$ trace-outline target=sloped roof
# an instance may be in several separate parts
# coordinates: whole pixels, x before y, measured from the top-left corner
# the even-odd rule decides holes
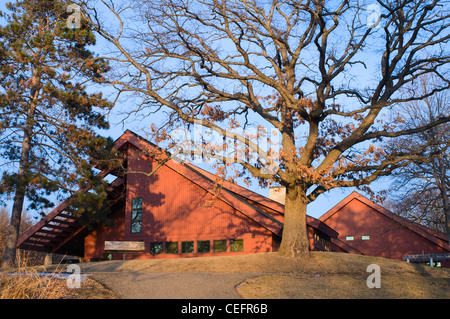
[[[51,252],[56,252],[87,227],[79,222],[79,217],[70,215],[66,211],[70,198],[52,211],[20,237],[18,243],[17,248]],[[284,206],[275,201],[228,181],[224,181],[218,198],[249,218],[276,235],[281,236],[283,227],[284,211]],[[216,196],[215,187],[215,175],[207,171],[188,163],[180,163],[171,159],[163,164],[205,190]],[[150,149],[164,152],[159,147],[128,129],[124,134],[115,141],[115,147],[119,150],[131,144],[142,150]],[[317,229],[335,239],[338,234],[326,224],[315,218],[307,216],[306,224]],[[123,184],[123,180],[118,178],[110,185],[114,188]],[[121,197],[114,197],[109,206],[113,205],[124,198],[122,193]],[[99,174],[104,177],[111,173],[111,170],[103,170]],[[267,208],[277,213],[269,213],[263,208]],[[87,188],[79,191],[88,191]],[[254,202],[259,205],[251,204]]]
[[[355,191],[353,192],[319,218],[320,221],[325,222],[333,215],[338,213],[342,208],[353,200],[357,200],[363,203],[388,218],[398,223],[430,241],[437,245],[442,247],[448,250],[448,241],[447,236],[439,232],[434,231],[427,227],[418,224],[405,218],[399,216],[386,209],[380,205],[368,199],[362,195]]]
[[[46,252],[58,252],[74,238],[86,230],[87,225],[80,221],[80,216],[75,216],[67,211],[71,199],[69,198],[59,205],[48,214],[41,220],[24,233],[19,239],[17,245],[18,249],[25,249]],[[107,207],[111,207],[123,199],[124,193],[117,197],[117,189],[123,186],[123,180],[119,178],[110,184],[110,195],[107,201]],[[108,171],[101,171],[98,175],[105,177],[108,173]],[[77,192],[87,191],[89,189],[82,189]]]
[[[343,241],[337,238],[331,238],[331,243],[347,252],[348,253],[356,254],[360,255],[364,255],[362,252],[346,243]]]
[[[284,205],[280,203],[262,195],[226,180],[223,181],[223,186],[226,191],[231,192],[239,196],[247,199],[254,202],[258,203],[258,205],[262,206],[276,212],[284,218]],[[319,220],[308,215],[306,215],[306,221],[308,225],[317,229],[321,231],[326,234],[332,238],[337,238],[338,233],[327,225]],[[195,169],[199,171],[206,176],[212,180],[217,176],[207,171],[197,167]],[[247,201],[245,202],[249,205],[252,205]],[[184,164],[190,166],[190,164]]]
[[[222,188],[218,196],[220,199],[273,233],[280,236],[282,232],[284,213],[284,205],[270,199],[231,182],[223,180]],[[163,164],[170,168],[212,194],[217,195],[214,191],[215,183],[215,175],[207,171],[188,163],[183,162],[181,163],[171,159]],[[129,143],[142,150],[150,149],[163,151],[158,147],[146,139],[128,129],[116,142],[116,147],[119,149]],[[307,216],[307,224],[312,227],[318,229],[332,238],[336,238],[338,234],[326,224],[315,218]],[[249,202],[249,200],[253,201],[274,211],[278,212],[279,216],[278,218],[257,207]]]

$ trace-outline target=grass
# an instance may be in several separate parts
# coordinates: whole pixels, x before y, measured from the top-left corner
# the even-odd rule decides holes
[[[239,287],[238,291],[244,298],[257,299],[261,298],[266,299],[376,299],[446,299],[450,298],[448,283],[443,282],[439,279],[415,278],[406,278],[390,276],[382,276],[380,288],[368,288],[366,284],[367,276],[355,275],[267,275],[249,280]]]
[[[247,255],[215,257],[141,260],[113,261],[94,263],[87,263],[82,265],[82,272],[109,271],[170,272],[218,272],[222,273],[231,272],[258,274],[256,277],[249,279],[237,287],[237,291],[245,298],[253,299],[257,298],[268,299],[272,298],[283,299],[301,298],[316,299],[326,298],[331,299],[379,298],[384,299],[396,298],[417,299],[421,298],[434,299],[450,299],[450,269],[437,268],[382,258],[341,253],[319,252],[312,252],[308,259],[283,257],[275,253],[267,253]],[[366,267],[371,264],[376,264],[380,266],[381,274],[381,288],[368,288],[366,282],[369,274]]]
[[[18,268],[9,270],[11,272],[4,272],[0,273],[0,299],[59,299],[67,295],[67,288],[62,281],[52,276],[41,276],[35,268],[28,269],[21,265]]]
[[[68,287],[67,280],[57,276],[43,275],[42,273],[46,267],[40,266],[25,266],[26,262],[19,260],[19,266],[0,273],[0,299],[117,299],[116,295],[96,281],[88,278],[84,278],[80,288],[72,289]],[[63,273],[65,267],[62,265],[53,265],[51,272],[56,275]]]
[[[398,298],[407,299],[450,299],[450,269],[436,268],[376,257],[363,256],[341,253],[319,252],[312,252],[310,258],[295,258],[283,257],[275,253],[264,253],[248,255],[213,257],[164,259],[96,262],[80,264],[82,273],[130,271],[145,272],[175,272],[248,273],[250,278],[236,287],[239,294],[244,298],[259,299],[349,299],[367,298],[392,299]],[[115,298],[114,294],[97,283],[93,281],[90,288],[83,284],[84,294],[79,289],[73,298],[100,298],[104,299]],[[381,274],[381,288],[367,288],[366,281],[369,275],[366,267],[371,264],[376,264],[380,266]]]
[[[26,273],[11,275],[0,275],[0,299],[117,299],[116,295],[96,281],[89,279],[85,279],[79,289],[68,289],[65,279],[59,279],[47,276],[42,276],[35,272],[31,272],[27,271]]]
[[[61,298],[65,295],[64,291],[65,287],[55,279],[40,276],[35,273],[28,273],[30,274],[7,275],[0,275],[0,299],[57,299]]]

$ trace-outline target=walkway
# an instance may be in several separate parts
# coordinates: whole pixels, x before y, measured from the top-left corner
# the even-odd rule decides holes
[[[96,272],[92,273],[91,278],[95,279],[113,291],[122,299],[241,299],[241,296],[236,291],[235,287],[246,280],[262,274],[236,273],[228,273],[172,272],[142,272],[120,271],[118,272]]]

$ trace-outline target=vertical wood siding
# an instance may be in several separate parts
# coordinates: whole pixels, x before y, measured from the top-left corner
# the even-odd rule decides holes
[[[326,224],[336,230],[339,234],[339,239],[355,248],[366,255],[402,260],[403,255],[419,253],[445,253],[446,251],[432,242],[406,227],[398,223],[358,200],[353,199],[326,220]],[[353,236],[354,239],[350,241],[346,240],[346,236]],[[362,240],[362,236],[370,236],[368,240]]]
[[[215,255],[262,252],[272,251],[273,247],[272,233],[226,203],[211,194],[199,186],[166,166],[160,167],[156,173],[149,177],[142,173],[152,171],[156,164],[148,157],[139,155],[135,148],[130,148],[128,156],[128,171],[141,172],[127,174],[126,206],[123,223],[122,230],[117,229],[113,231],[122,231],[124,241],[144,241],[146,245],[146,253],[128,253],[126,258],[164,258],[197,256],[199,253],[187,254],[181,254],[181,243],[179,247],[179,254],[167,254],[151,256],[150,251],[150,242],[171,242],[194,241],[195,245],[197,240],[211,240],[211,246],[213,240],[225,239],[229,247],[230,239],[244,239],[244,252],[230,252],[230,246],[225,253],[211,253],[207,255]],[[138,233],[131,233],[131,210],[132,200],[137,197],[142,197],[142,231]],[[106,231],[102,228],[92,233],[86,240],[86,254],[94,257],[94,250],[97,258],[101,249],[102,242],[106,236],[102,232]]]

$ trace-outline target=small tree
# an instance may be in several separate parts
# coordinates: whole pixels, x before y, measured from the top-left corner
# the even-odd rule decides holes
[[[254,0],[232,1],[205,0],[113,1],[84,1],[84,13],[98,33],[108,42],[110,50],[106,57],[115,65],[116,77],[110,81],[122,94],[133,93],[143,98],[132,110],[154,114],[162,110],[168,113],[168,125],[155,128],[163,136],[167,136],[165,129],[196,125],[215,132],[227,143],[243,145],[230,152],[219,152],[220,147],[211,147],[206,155],[215,157],[226,163],[239,163],[242,174],[248,172],[264,184],[274,182],[286,187],[283,236],[279,253],[294,256],[308,254],[309,248],[306,227],[306,207],[321,194],[336,187],[364,187],[381,176],[390,174],[395,167],[409,160],[414,155],[400,152],[387,153],[385,149],[375,146],[379,140],[394,138],[424,131],[449,121],[450,117],[437,118],[414,129],[400,129],[401,118],[388,123],[383,116],[397,106],[399,102],[419,100],[449,87],[447,72],[450,59],[447,45],[450,38],[449,7],[446,1],[379,0],[371,7],[360,1],[260,1]],[[265,150],[247,134],[231,130],[251,123],[277,131],[281,141],[279,150],[275,154],[279,163],[267,170],[275,149]],[[443,80],[442,85],[434,87],[426,94],[403,95],[400,89],[422,75],[433,73]],[[191,151],[195,153],[208,144],[204,135]],[[248,161],[252,154],[258,154],[258,160]],[[117,22],[114,26],[112,16]]]
[[[0,145],[3,173],[1,177],[0,195],[13,197],[13,202],[11,218],[3,261],[3,267],[11,266],[15,259],[23,206],[27,197],[32,210],[53,206],[53,200],[47,196],[54,194],[63,196],[89,184],[97,186],[96,195],[99,200],[105,197],[104,183],[97,179],[92,167],[98,154],[107,146],[109,142],[95,133],[94,128],[109,128],[102,111],[110,109],[111,104],[98,93],[89,93],[85,84],[98,82],[109,68],[104,61],[95,57],[88,47],[95,44],[94,35],[84,21],[80,20],[79,25],[73,28],[67,28],[68,5],[66,1],[26,0],[7,5],[9,13],[2,15],[8,23],[0,28]],[[98,204],[92,208],[94,212],[102,204]]]

